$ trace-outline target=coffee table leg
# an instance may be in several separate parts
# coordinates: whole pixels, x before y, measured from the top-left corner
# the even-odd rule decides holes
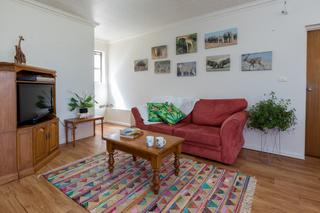
[[[180,159],[179,161],[181,152],[181,148],[180,144],[177,148],[176,152],[174,153],[175,155],[174,165],[175,169],[175,175],[178,176],[179,176],[180,168],[179,169],[180,165]]]
[[[112,173],[114,168],[114,151],[112,145],[112,144],[107,142],[107,150],[109,155],[108,164],[108,168],[110,173]]]
[[[152,165],[153,172],[152,189],[155,195],[156,193],[156,196],[159,192],[160,186],[160,166],[161,162],[160,159],[156,158],[154,158],[151,163]]]

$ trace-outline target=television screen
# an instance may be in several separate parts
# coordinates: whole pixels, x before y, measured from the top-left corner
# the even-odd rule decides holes
[[[20,83],[22,84],[18,84],[17,93],[18,91],[18,124],[32,124],[36,123],[43,118],[50,114],[54,113],[53,98],[53,85],[39,84],[26,84]]]

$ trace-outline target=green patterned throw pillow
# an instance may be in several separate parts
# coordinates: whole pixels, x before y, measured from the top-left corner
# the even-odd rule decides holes
[[[162,122],[162,120],[157,114],[157,112],[166,104],[164,103],[147,103],[148,113],[148,121],[151,122]]]
[[[160,110],[156,112],[159,117],[165,122],[171,125],[177,124],[179,122],[185,118],[186,116],[182,111],[173,104],[168,104],[166,103]]]

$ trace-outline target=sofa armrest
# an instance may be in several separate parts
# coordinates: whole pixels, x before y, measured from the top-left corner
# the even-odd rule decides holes
[[[141,124],[143,124],[143,120],[137,107],[135,107],[131,109],[132,114],[135,120],[136,125]]]
[[[244,143],[243,131],[246,123],[247,121],[248,116],[247,112],[243,111],[234,114],[225,120],[222,125],[220,130],[220,134],[222,146],[222,158],[226,162],[232,164],[236,160],[237,156],[241,149]]]

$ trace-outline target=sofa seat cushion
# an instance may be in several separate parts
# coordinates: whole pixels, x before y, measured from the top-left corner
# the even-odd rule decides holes
[[[210,126],[204,126],[193,124],[187,124],[187,125],[174,129],[174,135],[180,137],[184,138],[186,141],[197,142],[197,143],[209,146],[219,147],[221,144],[220,132],[220,128],[218,128]]]
[[[172,135],[173,135],[173,132],[175,128],[181,127],[187,125],[187,123],[179,123],[175,125],[170,125],[162,123],[157,124],[147,125],[149,131],[151,131],[165,134]]]

